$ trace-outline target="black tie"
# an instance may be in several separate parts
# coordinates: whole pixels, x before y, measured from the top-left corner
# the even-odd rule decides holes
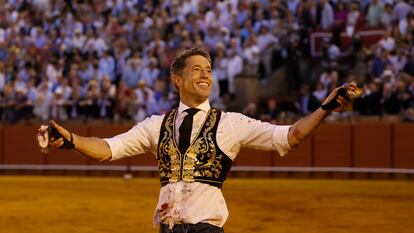
[[[183,121],[179,129],[179,149],[181,154],[184,154],[188,148],[190,144],[190,140],[192,128],[193,120],[194,115],[200,110],[196,108],[190,108],[184,111],[188,113],[184,118]]]

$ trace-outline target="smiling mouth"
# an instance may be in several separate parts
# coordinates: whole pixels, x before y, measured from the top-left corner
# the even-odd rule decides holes
[[[197,82],[197,85],[203,87],[208,87],[211,85],[209,83],[203,82]]]

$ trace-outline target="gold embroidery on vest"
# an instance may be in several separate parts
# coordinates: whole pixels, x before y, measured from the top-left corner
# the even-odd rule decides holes
[[[217,109],[212,109],[207,121],[205,124],[205,128],[202,133],[202,138],[197,135],[196,139],[186,152],[183,163],[183,180],[189,182],[194,181],[194,177],[199,177],[199,176],[211,178],[212,177],[219,178],[222,168],[220,161],[223,155],[216,156],[216,148],[214,144],[213,138],[213,134],[211,130],[214,126],[217,120]],[[203,156],[207,156],[207,162],[203,162],[206,158]]]
[[[177,182],[180,177],[180,169],[181,161],[180,154],[178,148],[175,144],[174,137],[174,126],[176,114],[175,108],[168,117],[165,124],[165,131],[162,139],[159,146],[160,150],[158,153],[159,157],[158,164],[160,172],[160,176],[169,178],[169,182]],[[165,155],[169,156],[169,159],[164,157]]]
[[[223,169],[221,162],[223,155],[217,155],[217,149],[214,143],[212,130],[215,125],[217,120],[218,110],[212,108],[207,114],[207,116],[194,139],[184,155],[180,154],[175,138],[175,123],[177,114],[177,110],[175,108],[168,116],[164,125],[165,129],[160,142],[158,154],[159,157],[158,164],[160,172],[160,176],[168,178],[168,182],[176,182],[180,180],[191,182],[195,181],[195,176],[197,180],[206,180],[205,178],[214,178],[218,179]]]

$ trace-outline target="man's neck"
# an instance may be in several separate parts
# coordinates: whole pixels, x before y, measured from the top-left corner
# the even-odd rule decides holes
[[[180,102],[179,109],[181,109],[181,111],[182,111],[188,108],[197,108],[204,111],[208,111],[210,109],[210,105],[208,99],[203,102],[199,104],[195,105],[189,105],[182,101]]]
[[[179,100],[185,105],[191,108],[194,108],[206,102],[207,100],[208,102],[208,99],[204,100],[190,99],[192,100],[184,99]]]

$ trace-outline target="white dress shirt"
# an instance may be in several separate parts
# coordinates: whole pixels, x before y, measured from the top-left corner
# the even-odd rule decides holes
[[[154,224],[164,223],[172,226],[177,223],[184,223],[195,224],[201,222],[208,223],[220,227],[224,225],[228,216],[228,210],[221,189],[204,183],[178,181],[180,182],[170,183],[161,187],[158,204],[157,204],[154,216]],[[246,147],[263,150],[277,150],[281,156],[286,154],[290,148],[287,137],[290,126],[279,126],[266,123],[250,118],[239,113],[227,112],[222,112],[216,135],[217,142],[219,147],[230,159],[234,160],[242,147]],[[136,125],[127,132],[114,137],[105,139],[109,145],[112,153],[112,160],[144,153],[149,152],[156,154],[157,150],[161,126],[164,116],[153,115]],[[198,131],[201,127],[210,107],[208,100],[196,107],[201,110],[194,116],[191,140],[195,137]],[[178,145],[179,133],[179,128],[186,114],[185,110],[189,107],[180,102],[176,119],[175,136]]]

